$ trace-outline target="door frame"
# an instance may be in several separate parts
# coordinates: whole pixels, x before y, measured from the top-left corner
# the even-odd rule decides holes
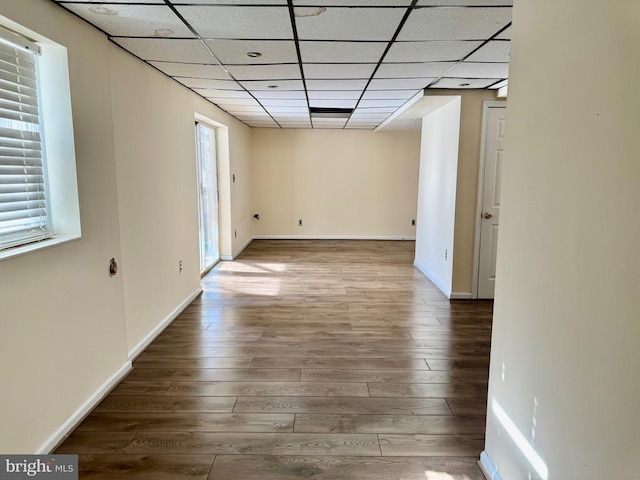
[[[478,178],[475,225],[474,253],[472,287],[472,299],[478,299],[478,283],[480,251],[480,240],[482,223],[481,219],[483,203],[484,185],[485,167],[486,163],[487,123],[489,109],[494,108],[506,108],[507,101],[484,101],[482,108],[481,140],[479,160]]]

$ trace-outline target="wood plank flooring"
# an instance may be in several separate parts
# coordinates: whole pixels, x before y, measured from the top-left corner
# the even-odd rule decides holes
[[[492,302],[450,302],[412,266],[414,243],[387,241],[254,241],[235,262],[222,262],[203,279],[204,294],[191,305],[134,361],[134,369],[56,451],[60,453],[80,453],[80,479],[118,479],[287,480],[311,477],[322,480],[484,480],[476,462],[484,444],[484,437],[492,309]]]

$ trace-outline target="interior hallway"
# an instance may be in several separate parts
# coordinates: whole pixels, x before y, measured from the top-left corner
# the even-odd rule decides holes
[[[319,479],[415,480],[483,480],[476,462],[484,446],[485,419],[492,309],[492,302],[450,302],[412,265],[414,241],[254,241],[235,262],[221,262],[203,281],[204,294],[183,312],[136,361],[130,374],[86,419],[55,453],[80,453],[81,478],[270,480],[312,477]]]

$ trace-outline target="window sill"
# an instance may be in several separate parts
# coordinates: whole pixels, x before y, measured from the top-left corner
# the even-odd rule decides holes
[[[0,261],[15,257],[40,250],[71,242],[81,238],[81,235],[77,234],[71,235],[59,235],[43,240],[16,247],[9,248],[4,250],[0,250]]]

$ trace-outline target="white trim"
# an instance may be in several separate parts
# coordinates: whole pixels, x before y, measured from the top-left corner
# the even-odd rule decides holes
[[[129,351],[129,358],[132,362],[138,355],[142,353],[147,346],[153,342],[160,333],[170,325],[172,321],[180,315],[184,309],[194,301],[202,292],[202,288],[200,286],[182,302],[163,320],[156,325],[138,344]]]
[[[502,477],[500,475],[496,466],[492,461],[486,451],[483,451],[480,456],[480,460],[478,463],[481,469],[484,476],[489,480],[502,480]]]
[[[35,454],[48,454],[54,450],[73,430],[102,400],[132,369],[132,362],[128,360],[113,374],[92,394],[88,397],[56,431],[52,433],[42,445],[36,450]]]
[[[72,235],[58,235],[54,234],[52,237],[40,241],[34,242],[11,248],[0,250],[0,261],[22,255],[39,250],[53,247],[59,245],[77,240],[81,238],[81,236],[76,234]]]
[[[451,295],[452,295],[451,291],[447,289],[436,280],[434,276],[430,274],[429,270],[419,263],[414,261],[414,266],[430,280],[447,298],[447,299],[451,299]]]
[[[478,283],[479,267],[480,245],[481,225],[482,205],[483,201],[484,179],[486,159],[486,144],[487,126],[488,110],[491,108],[506,108],[506,102],[502,101],[484,101],[482,111],[481,141],[479,161],[476,212],[473,271],[472,280],[472,299],[478,299]]]
[[[263,240],[282,239],[289,240],[308,239],[331,240],[415,240],[415,235],[411,236],[371,236],[349,235],[257,235],[252,238],[258,240]]]
[[[452,292],[450,296],[450,300],[466,300],[474,298],[472,292]]]
[[[249,237],[247,241],[237,250],[232,254],[232,256],[231,260],[232,260],[238,257],[244,250],[254,239],[254,237]]]

